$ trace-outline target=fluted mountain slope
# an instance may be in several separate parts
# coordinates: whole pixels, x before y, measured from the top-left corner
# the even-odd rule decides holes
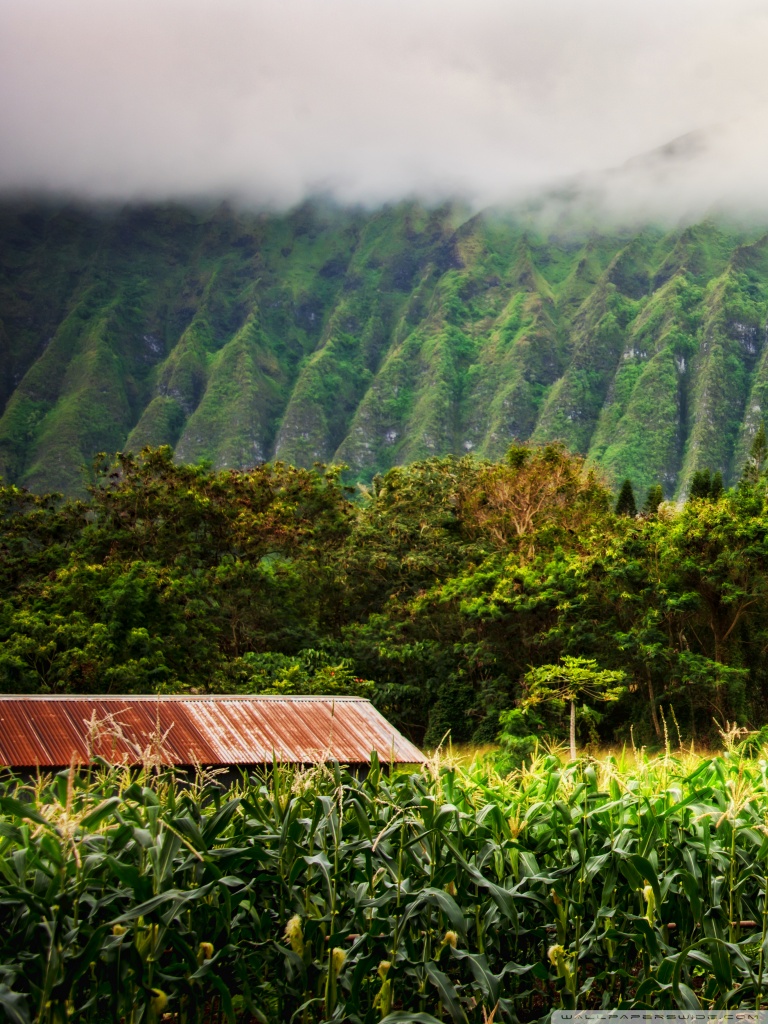
[[[614,484],[629,475],[638,490],[661,481],[668,497],[684,492],[694,470],[706,467],[737,478],[754,432],[768,410],[768,234],[711,222],[670,230],[543,233],[509,215],[469,215],[455,205],[429,211],[410,203],[371,212],[307,204],[286,215],[235,212],[225,206],[205,213],[166,205],[103,211],[29,204],[0,206],[0,475],[34,489],[77,491],[83,487],[82,469],[98,451],[136,450],[146,443],[173,445],[180,459],[241,468],[272,458],[306,465],[318,460],[344,462],[359,480],[395,464],[448,452],[499,456],[513,439],[559,440],[596,461]]]

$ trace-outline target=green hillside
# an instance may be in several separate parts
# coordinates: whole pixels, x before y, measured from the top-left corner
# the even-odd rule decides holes
[[[614,486],[629,476],[638,492],[659,481],[668,497],[685,492],[694,471],[705,467],[736,480],[768,399],[768,234],[709,222],[678,229],[547,235],[508,215],[469,215],[456,205],[428,211],[412,202],[371,212],[307,204],[286,215],[156,206],[109,211],[29,204],[0,206],[0,475],[32,489],[78,492],[94,453],[170,443],[181,460],[241,469],[271,458],[307,466],[318,460],[348,463],[352,476],[363,480],[396,464],[448,453],[500,456],[513,439],[560,440],[600,465]]]

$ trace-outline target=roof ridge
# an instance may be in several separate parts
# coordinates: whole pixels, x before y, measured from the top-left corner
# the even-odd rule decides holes
[[[171,694],[167,695],[99,694],[17,694],[0,694],[0,701],[22,700],[51,701],[85,700],[92,701],[151,701],[155,702],[176,701],[243,701],[264,700],[287,701],[362,702],[371,703],[370,698],[352,695],[292,695],[270,694]]]
[[[271,763],[273,759],[293,763],[316,763],[334,759],[344,763],[367,764],[375,750],[382,762],[412,763],[422,761],[424,756],[368,699],[353,696],[226,694],[149,695],[1,694],[0,699],[0,765],[67,766],[74,759],[83,764],[97,754],[117,763],[140,763],[148,750],[168,764],[192,765],[196,763],[231,767]]]

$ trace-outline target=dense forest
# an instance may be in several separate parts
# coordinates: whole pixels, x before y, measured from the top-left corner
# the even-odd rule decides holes
[[[86,500],[35,494],[7,484],[0,489],[0,685],[3,693],[355,692],[368,696],[416,741],[433,746],[449,731],[455,741],[491,741],[498,736],[501,712],[511,747],[537,735],[568,735],[567,700],[541,700],[541,666],[579,666],[622,682],[612,701],[576,699],[579,741],[663,743],[664,728],[704,742],[728,721],[759,727],[768,720],[768,524],[765,434],[759,430],[741,482],[729,490],[708,473],[699,473],[684,506],[663,502],[658,486],[638,497],[624,487],[618,503],[593,469],[559,445],[512,446],[501,461],[445,457],[393,468],[366,487],[345,485],[341,468],[264,464],[245,472],[179,464],[168,447],[101,459]]]
[[[686,497],[694,474],[709,467],[731,486],[741,474],[755,432],[768,407],[768,237],[765,226],[710,221],[687,225],[545,224],[529,210],[471,212],[456,203],[428,210],[414,201],[368,211],[310,202],[283,214],[164,205],[100,208],[29,201],[0,203],[0,475],[20,486],[84,497],[82,469],[98,453],[170,444],[181,462],[209,460],[215,468],[244,469],[264,460],[311,468],[315,461],[348,464],[351,479],[369,482],[376,473],[436,456],[473,454],[499,460],[511,443],[561,441],[599,466],[614,489],[628,476],[641,492],[660,482],[666,498]]]

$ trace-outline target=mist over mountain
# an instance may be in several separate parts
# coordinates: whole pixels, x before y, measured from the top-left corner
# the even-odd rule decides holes
[[[768,11],[754,0],[650,0],[642,5],[622,5],[606,0],[547,0],[535,5],[526,0],[393,0],[372,4],[349,0],[287,0],[279,5],[268,0],[71,0],[4,0],[0,16],[0,189],[65,194],[79,199],[126,201],[226,199],[255,208],[288,208],[316,194],[370,206],[412,198],[431,203],[459,197],[477,209],[492,203],[516,202],[579,177],[595,203],[612,215],[697,219],[714,211],[767,209],[764,177],[768,83],[762,69],[768,40]],[[689,133],[698,133],[696,148],[672,161],[635,159]]]

